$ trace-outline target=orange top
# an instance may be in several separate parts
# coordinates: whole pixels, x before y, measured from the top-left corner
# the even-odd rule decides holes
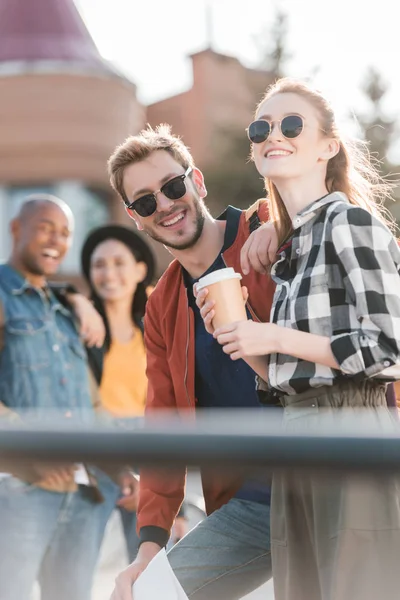
[[[103,407],[114,416],[121,418],[127,417],[142,416],[144,412],[147,390],[146,365],[146,358],[142,332],[135,327],[135,335],[127,344],[116,341],[112,342],[109,350],[104,357],[104,364],[100,390]]]

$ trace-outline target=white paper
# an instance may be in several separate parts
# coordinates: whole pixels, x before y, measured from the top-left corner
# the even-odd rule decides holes
[[[188,598],[170,566],[165,549],[162,549],[152,560],[133,585],[132,592],[134,600],[188,600]]]
[[[74,473],[74,477],[75,483],[87,486],[90,486],[90,482],[87,471],[86,471],[85,467],[81,464],[77,464]]]
[[[400,378],[400,364],[396,363],[396,364],[386,368],[378,374],[381,375],[386,376],[392,378],[392,377],[397,379],[398,381]]]

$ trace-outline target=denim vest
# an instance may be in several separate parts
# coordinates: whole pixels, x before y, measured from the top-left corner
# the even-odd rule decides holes
[[[5,319],[4,332],[4,347],[0,353],[0,401],[12,410],[41,421],[61,416],[75,419],[79,422],[93,417],[93,408],[90,393],[86,352],[81,342],[71,313],[58,302],[52,293],[34,287],[10,266],[2,264],[0,268],[0,301],[2,305]]]

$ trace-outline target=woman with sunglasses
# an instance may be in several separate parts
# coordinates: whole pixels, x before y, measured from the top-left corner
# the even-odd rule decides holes
[[[241,322],[212,331],[213,306],[200,292],[197,299],[206,325],[233,360],[255,356],[266,356],[265,366],[260,374],[270,395],[279,399],[285,409],[285,425],[291,433],[309,427],[315,433],[326,419],[341,419],[346,424],[348,415],[369,418],[391,431],[396,425],[385,401],[386,383],[399,377],[400,349],[400,252],[381,202],[389,192],[365,154],[352,142],[345,141],[337,129],[333,111],[323,96],[299,81],[283,79],[268,89],[256,112],[256,119],[248,128],[255,165],[265,180],[272,217],[277,225],[280,247],[271,275],[276,284],[270,323]],[[371,600],[396,598],[400,588],[400,490],[397,478],[386,476],[366,476],[287,474],[278,472],[274,476],[271,511],[272,563],[276,600]]]

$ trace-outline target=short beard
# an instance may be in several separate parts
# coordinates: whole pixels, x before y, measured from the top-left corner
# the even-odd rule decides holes
[[[202,201],[199,198],[199,201],[195,203],[195,230],[193,235],[190,239],[185,242],[181,244],[177,243],[172,244],[165,241],[161,236],[155,235],[151,232],[146,232],[153,240],[161,243],[168,249],[176,250],[180,251],[189,249],[193,248],[200,238],[203,231],[205,221],[206,209]]]
[[[52,269],[48,272],[45,271],[42,266],[36,262],[35,258],[30,254],[29,250],[24,250],[19,256],[19,261],[21,266],[25,271],[31,275],[36,276],[47,278],[53,276],[58,269],[58,267],[54,270]]]
[[[21,256],[21,261],[25,269],[28,273],[32,275],[46,277],[46,273],[36,263],[31,257],[25,254],[26,255]]]

